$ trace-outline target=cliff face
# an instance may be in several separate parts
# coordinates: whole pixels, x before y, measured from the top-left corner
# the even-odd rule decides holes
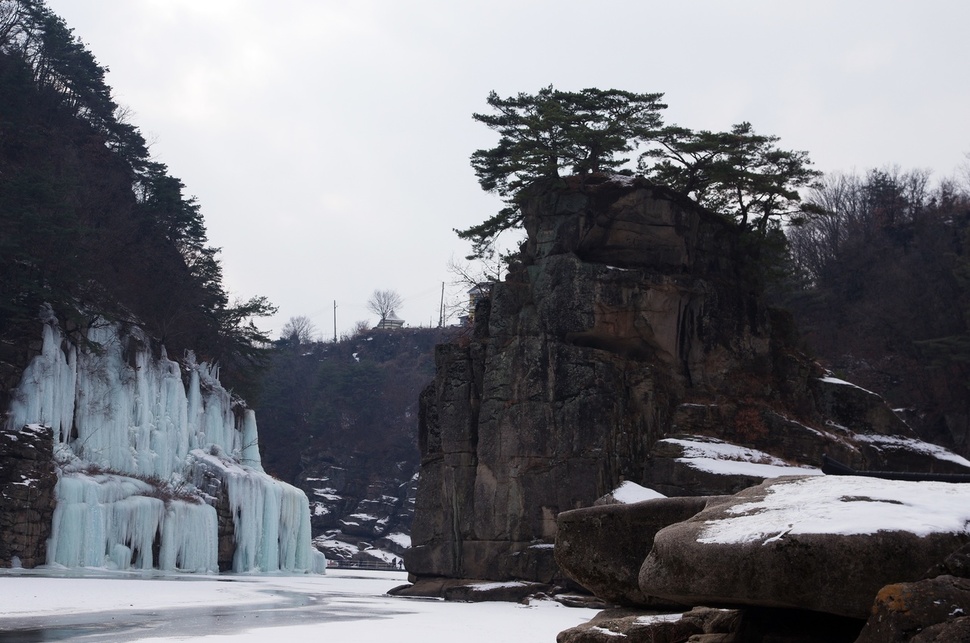
[[[797,351],[787,317],[764,306],[750,243],[731,225],[672,192],[637,179],[598,177],[535,189],[524,207],[527,238],[520,261],[477,312],[475,332],[469,342],[437,347],[437,378],[423,394],[420,423],[421,471],[407,568],[416,576],[551,581],[559,575],[552,554],[558,512],[588,505],[627,479],[675,495],[732,492],[753,482],[742,477],[704,477],[684,463],[681,442],[665,438],[714,439],[754,447],[793,463],[819,464],[823,452],[861,468],[946,467],[930,455],[920,460],[907,429],[875,395],[829,377]]]

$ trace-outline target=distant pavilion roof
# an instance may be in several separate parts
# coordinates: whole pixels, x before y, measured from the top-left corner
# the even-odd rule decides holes
[[[376,328],[385,329],[390,329],[401,328],[404,324],[404,320],[398,317],[393,309],[386,315],[384,319],[379,322]]]

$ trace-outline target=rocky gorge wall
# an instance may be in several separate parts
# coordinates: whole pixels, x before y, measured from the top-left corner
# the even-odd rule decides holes
[[[560,577],[552,552],[558,513],[591,504],[626,480],[676,496],[733,493],[764,478],[706,475],[686,463],[679,436],[723,441],[759,449],[794,465],[819,466],[823,452],[859,468],[946,470],[949,465],[918,444],[911,432],[875,394],[829,376],[798,351],[789,317],[764,305],[754,244],[731,224],[673,192],[640,179],[596,176],[534,187],[523,206],[527,241],[504,282],[493,284],[490,296],[476,312],[474,333],[466,340],[437,347],[437,379],[421,394],[420,439],[422,462],[407,568],[416,579],[436,577],[550,582]]]

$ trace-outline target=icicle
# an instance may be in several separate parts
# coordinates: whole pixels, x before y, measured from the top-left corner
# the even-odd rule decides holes
[[[268,475],[229,460],[221,450],[216,449],[214,454],[198,450],[192,452],[191,479],[196,486],[202,486],[204,480],[218,479],[226,492],[234,519],[234,537],[236,545],[233,562],[233,572],[275,571],[324,573],[326,558],[313,548],[310,539],[310,517],[309,504],[302,490],[274,479]]]
[[[48,563],[72,567],[159,569],[170,571],[217,572],[217,521],[215,509],[205,504],[173,500],[167,503],[160,499],[144,495],[152,492],[151,484],[137,479],[116,475],[89,476],[74,473],[61,476],[56,488],[58,502],[54,515],[53,530],[48,551]],[[157,544],[158,559],[153,558]]]
[[[218,528],[216,512],[211,506],[175,501],[167,507],[162,534],[159,564],[159,569],[192,572],[213,572],[218,570]]]
[[[59,330],[50,324],[45,324],[43,328],[43,341],[41,353],[33,358],[24,371],[20,384],[13,393],[9,407],[9,414],[5,427],[9,430],[18,430],[28,423],[42,424],[54,428],[55,437],[64,441],[68,439],[73,422],[77,369],[75,347],[69,346],[66,351],[62,350],[63,338]]]
[[[95,351],[77,351],[52,323],[44,326],[43,351],[29,363],[11,404],[7,427],[37,423],[54,426],[56,460],[63,470],[54,491],[57,497],[47,562],[68,567],[151,568],[197,572],[217,571],[218,519],[214,506],[173,498],[173,485],[199,497],[215,498],[224,493],[233,513],[236,548],[233,569],[239,572],[323,572],[327,560],[311,546],[308,500],[302,491],[264,474],[260,460],[255,413],[246,409],[237,423],[230,394],[218,383],[218,369],[187,356],[188,385],[183,384],[182,369],[164,353],[155,360],[141,331],[133,328],[123,335],[117,326],[101,322],[90,327],[87,339],[99,348]]]
[[[261,458],[258,447],[258,437],[255,413],[248,408],[244,413],[242,424],[242,446],[240,459],[241,463],[258,471],[262,472]]]

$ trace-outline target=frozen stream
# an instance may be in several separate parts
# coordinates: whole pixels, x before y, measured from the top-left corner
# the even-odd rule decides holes
[[[79,642],[110,642],[203,640],[207,642],[279,640],[294,643],[305,641],[412,642],[432,643],[445,642],[481,643],[503,640],[525,643],[554,642],[557,632],[590,619],[595,610],[567,608],[548,600],[525,605],[506,603],[461,603],[389,597],[384,592],[407,581],[404,572],[360,572],[332,569],[327,575],[273,576],[238,575],[220,576],[89,574],[0,571],[0,642],[64,641]]]

